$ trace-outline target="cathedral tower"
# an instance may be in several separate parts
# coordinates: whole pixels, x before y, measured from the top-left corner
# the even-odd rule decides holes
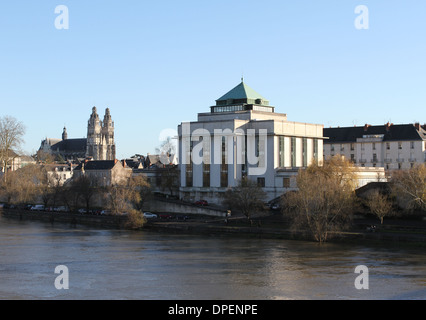
[[[106,109],[103,123],[100,119],[95,106],[92,109],[92,113],[88,122],[87,139],[87,146],[86,157],[90,157],[94,160],[115,160],[114,124],[111,118],[109,108]]]

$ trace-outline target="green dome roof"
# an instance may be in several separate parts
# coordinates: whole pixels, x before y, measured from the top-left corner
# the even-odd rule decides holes
[[[247,104],[258,99],[260,99],[264,103],[268,101],[268,100],[247,85],[242,81],[241,83],[224,95],[215,101],[226,101],[230,99],[234,100],[238,100],[245,99]]]

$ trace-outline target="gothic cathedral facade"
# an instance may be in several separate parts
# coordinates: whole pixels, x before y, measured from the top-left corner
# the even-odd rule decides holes
[[[116,156],[116,148],[114,140],[114,123],[111,117],[109,108],[106,109],[103,121],[100,120],[96,107],[92,107],[92,113],[88,122],[87,138],[87,142],[86,157],[95,160],[115,160]]]

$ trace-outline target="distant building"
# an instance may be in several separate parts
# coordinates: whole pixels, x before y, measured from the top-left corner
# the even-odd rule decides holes
[[[92,108],[92,113],[88,122],[87,134],[87,138],[68,139],[68,134],[66,128],[63,128],[62,139],[57,139],[47,138],[41,142],[41,145],[39,149],[39,156],[42,153],[53,156],[56,160],[71,161],[80,161],[86,158],[91,158],[95,160],[114,160],[116,156],[116,149],[114,139],[114,124],[111,118],[109,107],[105,112],[104,120],[100,121],[95,107]]]
[[[24,155],[20,155],[15,152],[15,151],[11,150],[9,156],[9,158],[7,162],[7,171],[15,171],[29,164],[33,164],[36,162],[35,161],[32,157]],[[0,171],[1,173],[5,172],[5,168],[6,169],[4,164],[0,163]]]
[[[132,174],[132,169],[125,166],[120,160],[114,159],[116,160],[94,160],[90,161],[88,160],[84,161],[77,166],[73,171],[73,178],[77,179],[82,176],[88,177],[92,183],[101,186],[110,186],[121,182],[129,179]]]
[[[328,158],[338,154],[346,157],[360,167],[383,167],[387,170],[400,169],[408,169],[418,163],[422,163],[426,162],[426,129],[418,124],[405,124],[395,125],[387,123],[386,125],[366,125],[363,127],[352,127],[324,128],[324,157]]]
[[[46,165],[45,167],[47,171],[49,185],[52,187],[58,186],[62,186],[73,178],[73,168],[74,168],[72,164],[53,164],[51,165]]]
[[[65,127],[64,126],[62,135],[62,139],[57,139],[47,138],[41,142],[41,145],[39,149],[39,154],[41,157],[40,152],[50,155],[54,157],[58,160],[69,161],[73,160],[84,159],[86,154],[86,149],[87,139],[84,138],[80,139],[68,139],[68,135]]]

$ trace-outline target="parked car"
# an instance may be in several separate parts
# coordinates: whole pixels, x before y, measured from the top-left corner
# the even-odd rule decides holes
[[[172,215],[168,214],[161,214],[160,217],[160,219],[171,219],[174,217]]]
[[[205,200],[200,200],[195,202],[196,205],[207,206],[208,204],[209,203]]]
[[[54,210],[56,212],[68,212],[69,210],[69,208],[65,206],[58,206],[60,207],[55,207]]]
[[[44,205],[35,205],[33,206],[32,206],[30,210],[33,211],[44,211],[45,207]]]
[[[144,212],[144,214],[143,214],[145,218],[150,219],[154,219],[158,217],[157,215],[150,212]]]

